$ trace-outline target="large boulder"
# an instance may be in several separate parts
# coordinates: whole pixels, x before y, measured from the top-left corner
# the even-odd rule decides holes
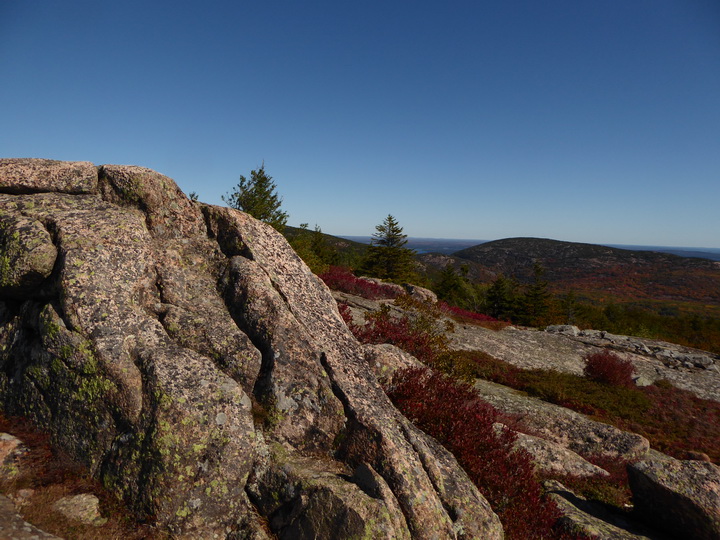
[[[500,522],[452,456],[398,413],[384,394],[366,358],[367,350],[349,333],[326,286],[312,274],[277,231],[242,212],[191,202],[171,179],[143,167],[103,166],[75,188],[56,171],[77,169],[75,164],[28,160],[0,167],[0,219],[7,237],[18,240],[13,252],[5,241],[0,256],[17,261],[0,291],[0,406],[6,413],[26,416],[51,434],[52,442],[89,466],[92,473],[124,500],[137,519],[151,520],[177,538],[356,538],[503,538]]]
[[[365,358],[371,367],[379,382],[385,387],[390,384],[396,372],[406,369],[417,368],[421,368],[425,366],[413,356],[394,345],[390,344],[369,344],[365,346]]]
[[[57,255],[57,251],[52,241],[50,233],[41,222],[21,216],[13,217],[5,216],[0,218],[0,278],[0,294],[7,296],[17,296],[21,297],[31,295],[50,275],[53,269]]]
[[[589,462],[576,453],[557,443],[534,436],[515,431],[516,439],[513,446],[516,450],[521,449],[528,453],[536,470],[553,475],[570,475],[576,477],[610,476],[607,471]],[[492,426],[498,434],[508,427],[501,423],[496,423]]]
[[[577,412],[528,396],[521,392],[491,382],[477,379],[474,386],[482,398],[502,412],[521,417],[523,425],[534,435],[585,456],[598,456],[628,460],[636,460],[645,457],[649,450],[649,441],[640,435],[621,430],[613,426],[592,420]]]
[[[636,512],[648,521],[681,538],[692,538],[700,540],[708,540],[720,538],[720,467],[704,461],[684,461],[666,458],[667,459],[648,459],[628,466],[628,474]]]
[[[549,498],[556,504],[561,515],[560,521],[565,528],[583,538],[591,538],[595,540],[657,540],[661,537],[654,531],[649,530],[642,525],[633,522],[625,515],[612,511],[603,504],[587,500],[568,489],[562,484],[554,479],[543,483]]]

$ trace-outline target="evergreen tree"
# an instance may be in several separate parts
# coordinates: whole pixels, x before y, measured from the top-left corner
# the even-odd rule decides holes
[[[302,223],[298,234],[289,239],[289,243],[297,254],[307,265],[313,273],[320,274],[328,270],[328,266],[315,251],[313,244],[313,234],[309,229],[308,223]]]
[[[438,298],[447,302],[451,305],[460,306],[462,302],[464,290],[462,277],[458,274],[449,262],[439,275],[434,285],[434,290],[438,296]]]
[[[259,169],[251,171],[251,175],[249,180],[241,174],[239,182],[227,196],[222,196],[222,200],[232,207],[247,213],[260,220],[269,224],[282,233],[284,229],[288,218],[287,213],[280,210],[282,200],[275,191],[276,186],[271,177],[266,174],[263,164]]]
[[[578,315],[578,302],[574,291],[571,290],[560,299],[560,305],[561,313],[564,324],[576,325]]]
[[[463,265],[458,273],[452,265],[448,264],[440,273],[433,285],[433,289],[440,299],[453,306],[474,311],[481,309],[478,301],[479,295],[477,286],[470,282],[467,276],[469,271],[467,266]]]
[[[486,293],[486,301],[485,312],[491,316],[501,320],[512,320],[516,312],[516,292],[517,286],[514,281],[505,277],[501,274],[495,279]]]
[[[329,244],[326,237],[322,232],[321,228],[316,223],[316,225],[311,237],[311,248],[320,260],[326,265],[338,265],[340,261],[338,251]]]
[[[329,245],[318,224],[312,232],[307,223],[300,224],[300,231],[289,239],[289,242],[295,251],[315,274],[321,274],[327,271],[329,267],[338,265],[340,261],[340,257],[337,251],[333,247]]]
[[[407,240],[407,235],[403,234],[403,229],[392,215],[388,215],[382,224],[376,226],[376,232],[372,237],[366,260],[362,266],[361,271],[367,275],[397,282],[410,281],[415,279],[414,264],[414,251],[405,247]]]
[[[545,271],[540,264],[536,262],[533,269],[533,281],[526,291],[521,300],[521,306],[519,317],[521,324],[532,326],[538,326],[542,325],[549,311],[551,294],[548,290],[548,282],[544,279]]]

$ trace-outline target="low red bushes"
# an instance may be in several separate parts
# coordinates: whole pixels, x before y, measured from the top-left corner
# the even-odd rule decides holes
[[[622,359],[612,352],[606,351],[590,354],[584,357],[586,364],[584,371],[584,375],[592,380],[616,386],[633,387],[634,383],[632,378],[634,370],[631,362],[627,360]]]
[[[617,457],[595,456],[583,455],[586,460],[608,472],[610,476],[598,475],[587,477],[580,477],[569,475],[548,474],[544,476],[558,480],[566,487],[576,493],[588,499],[616,507],[617,509],[627,511],[632,502],[632,493],[629,486],[627,467],[630,462]]]
[[[707,454],[713,463],[720,464],[720,405],[718,401],[699,398],[689,391],[675,387],[666,381],[657,381],[641,390],[653,401],[653,406],[641,421],[629,422],[620,426],[649,438],[652,447],[679,459],[688,459],[688,452],[702,452]]]
[[[379,284],[372,281],[356,277],[349,268],[335,266],[331,266],[328,271],[321,274],[319,276],[329,288],[339,291],[369,299],[390,299],[395,298],[399,295],[395,286]]]
[[[424,363],[431,363],[443,352],[447,349],[447,339],[442,329],[437,328],[434,321],[429,317],[419,314],[413,320],[406,316],[401,317],[393,316],[387,307],[383,307],[380,311],[366,316],[367,323],[362,326],[350,326],[357,339],[363,343],[389,343],[395,345],[411,354]]]
[[[559,512],[555,504],[543,497],[541,488],[534,475],[533,465],[527,452],[513,450],[515,435],[511,430],[496,431],[492,426],[498,419],[498,412],[489,404],[479,399],[471,387],[438,373],[420,369],[409,369],[396,374],[388,394],[398,408],[418,427],[435,438],[453,454],[500,518],[508,539],[561,539],[579,538],[559,529],[558,523]]]
[[[454,319],[460,322],[470,323],[494,330],[500,330],[508,326],[510,323],[502,321],[488,315],[478,313],[454,306],[450,305],[445,302],[438,302],[438,308],[443,312],[449,315]]]
[[[450,305],[445,302],[439,302],[438,305],[441,310],[452,315],[465,319],[490,322],[498,322],[498,319],[487,315],[474,312]]]

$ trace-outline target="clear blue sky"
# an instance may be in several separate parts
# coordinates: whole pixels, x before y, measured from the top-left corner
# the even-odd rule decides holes
[[[0,0],[0,155],[143,165],[174,178],[185,192],[196,191],[203,201],[217,204],[239,179],[264,161],[294,226],[306,221],[336,235],[368,235],[391,212],[411,237],[500,239],[519,235],[598,243],[720,247],[720,4],[719,0],[331,1],[154,1]]]

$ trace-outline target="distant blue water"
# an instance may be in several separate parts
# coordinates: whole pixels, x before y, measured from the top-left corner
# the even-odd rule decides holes
[[[409,236],[406,247],[414,250],[419,253],[439,253],[448,255],[466,248],[486,243],[486,240],[414,238]],[[720,262],[720,248],[707,248],[660,246],[625,245],[609,244],[601,244],[610,247],[629,250],[653,251],[687,257],[704,258]],[[371,236],[343,236],[343,238],[363,243],[370,243]]]
[[[481,244],[487,240],[449,239],[417,238],[409,237],[406,247],[414,250],[418,253],[440,253],[448,255],[467,248]],[[341,236],[343,238],[357,242],[370,244],[371,236]]]
[[[606,245],[609,247],[631,250],[648,251],[653,251],[672,254],[685,257],[704,258],[716,261],[720,261],[720,248],[706,248],[684,247],[652,246],[620,245]]]

